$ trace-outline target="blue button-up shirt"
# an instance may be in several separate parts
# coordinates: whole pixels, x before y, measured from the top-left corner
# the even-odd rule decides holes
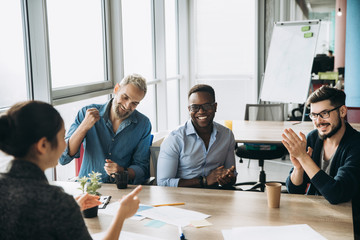
[[[235,154],[234,156],[235,143],[234,136],[231,130],[213,121],[213,129],[207,150],[203,141],[196,132],[196,131],[190,119],[184,125],[171,132],[161,145],[157,167],[157,184],[161,186],[168,186],[177,187],[180,179],[190,179],[202,176],[208,176],[212,170],[220,166],[227,168],[235,165]]]
[[[102,173],[102,182],[110,182],[110,178],[104,169],[105,159],[109,159],[126,168],[132,168],[135,173],[135,178],[132,184],[142,184],[149,176],[149,160],[150,152],[149,148],[151,139],[151,124],[148,118],[136,110],[127,118],[121,123],[116,133],[114,133],[112,123],[109,117],[112,99],[104,105],[94,104],[90,105],[83,108],[79,111],[74,122],[71,126],[66,137],[67,142],[86,116],[86,110],[90,108],[95,108],[99,110],[100,118],[95,124],[87,133],[83,141],[84,153],[81,168],[79,173],[79,177],[86,176],[93,171]],[[64,165],[70,162],[75,158],[80,157],[80,150],[73,156],[69,156],[67,147],[59,160],[60,164]]]

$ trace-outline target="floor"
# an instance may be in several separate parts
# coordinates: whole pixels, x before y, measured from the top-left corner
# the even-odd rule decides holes
[[[286,179],[292,166],[291,162],[287,156],[285,160],[279,159],[272,160],[268,160],[264,161],[264,170],[266,174],[266,181],[274,181],[285,182]],[[250,164],[248,168],[249,159],[243,159],[243,163],[239,163],[240,158],[236,157],[236,167],[238,174],[237,179],[237,183],[241,182],[256,181],[256,183],[259,179],[260,168],[257,160],[250,160]],[[247,189],[252,186],[242,186],[241,189]]]

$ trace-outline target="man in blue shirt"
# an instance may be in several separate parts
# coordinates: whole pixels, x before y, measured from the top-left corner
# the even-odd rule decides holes
[[[59,160],[60,164],[64,165],[79,157],[81,144],[83,144],[84,150],[82,165],[78,177],[87,176],[91,171],[102,172],[102,182],[113,182],[109,174],[121,172],[127,170],[130,183],[137,184],[143,183],[149,176],[149,149],[151,138],[151,124],[149,120],[146,116],[135,110],[137,106],[144,97],[147,91],[146,80],[140,75],[134,74],[126,77],[115,87],[114,92],[115,96],[104,105],[94,104],[82,108],[78,113],[74,123],[71,126],[66,137],[67,147]]]
[[[230,187],[236,182],[235,161],[234,151],[235,145],[234,135],[231,130],[213,121],[217,107],[215,100],[215,92],[211,86],[199,84],[193,87],[188,93],[189,110],[191,118],[182,126],[172,132],[162,143],[158,159],[157,176],[157,184],[161,186],[182,187],[208,187],[215,188],[220,185],[225,188]]]

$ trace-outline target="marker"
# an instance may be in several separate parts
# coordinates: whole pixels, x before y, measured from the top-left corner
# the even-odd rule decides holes
[[[185,236],[182,230],[182,228],[183,227],[179,226],[178,227],[179,232],[180,240],[185,240]]]
[[[180,203],[175,203],[163,204],[153,205],[153,207],[169,206],[171,206],[184,205],[186,204],[182,202]]]

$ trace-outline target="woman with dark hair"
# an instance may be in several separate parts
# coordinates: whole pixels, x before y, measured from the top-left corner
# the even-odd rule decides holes
[[[73,197],[65,193],[60,187],[49,185],[44,173],[46,169],[56,166],[58,161],[66,146],[64,138],[65,134],[64,123],[59,113],[49,104],[37,101],[29,101],[16,104],[8,110],[6,114],[0,117],[0,150],[15,157],[8,172],[0,175],[0,239],[91,239],[81,214],[80,210],[99,205],[98,197],[86,194],[80,197],[76,202]],[[142,186],[138,186],[134,191],[120,200],[120,207],[104,239],[118,239],[124,220],[134,214],[138,210],[139,200],[137,196]]]

